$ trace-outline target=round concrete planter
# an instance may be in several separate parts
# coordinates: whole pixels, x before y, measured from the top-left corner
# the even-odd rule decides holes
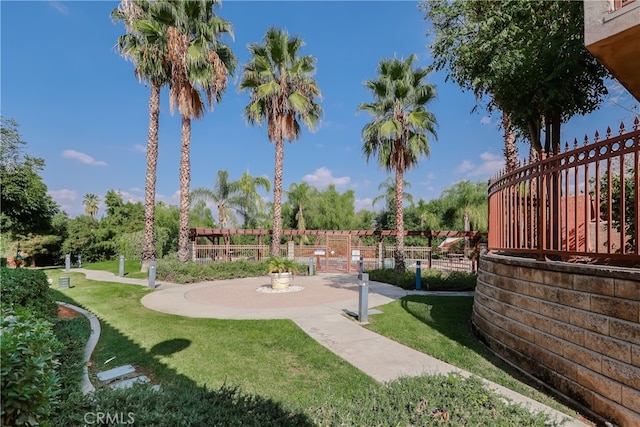
[[[290,285],[291,281],[293,278],[293,274],[289,272],[283,272],[281,273],[271,273],[271,283],[272,289],[277,290],[287,289]]]

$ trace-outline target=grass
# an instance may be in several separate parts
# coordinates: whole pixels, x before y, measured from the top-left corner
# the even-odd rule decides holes
[[[472,334],[470,324],[474,297],[427,296],[411,295],[377,308],[384,313],[370,315],[367,328],[396,341],[493,382],[494,382],[570,415],[577,417],[576,413],[540,391],[525,383],[526,379],[514,369],[493,354]]]
[[[119,274],[120,261],[118,260],[112,260],[83,264],[83,268],[91,270],[107,271],[117,275]],[[124,275],[129,278],[135,278],[146,279],[149,275],[140,271],[141,265],[139,260],[129,260],[125,259],[124,264]]]
[[[382,386],[310,338],[289,320],[226,320],[189,318],[156,312],[145,308],[139,300],[151,290],[132,285],[86,280],[82,274],[71,273],[72,289],[54,290],[57,299],[85,307],[101,319],[102,335],[93,357],[92,374],[120,365],[131,363],[153,374],[155,380],[163,384],[172,384],[182,379],[198,386],[206,385],[212,388],[236,386],[245,392],[281,403],[291,410],[310,414],[323,425],[338,425],[340,419],[353,419],[353,425],[378,425],[384,411],[397,410],[407,412],[397,420],[401,425],[410,425],[417,412],[435,410],[446,402],[454,412],[463,413],[468,399],[460,389],[476,390],[473,398],[489,402],[483,423],[466,425],[497,425],[492,417],[500,417],[520,425],[545,425],[539,420],[531,424],[522,422],[522,415],[500,405],[501,400],[479,390],[471,383],[464,383],[451,378],[427,377],[400,380],[397,384]],[[472,298],[410,296],[381,307],[383,314],[371,316],[370,328],[381,334],[535,399],[571,415],[576,414],[534,389],[523,384],[515,377],[472,336],[469,326]],[[443,381],[453,384],[454,391],[447,391],[438,386]],[[62,271],[49,269],[48,274],[56,282]],[[429,396],[428,407],[417,399],[420,395]],[[429,417],[417,425],[435,425]],[[396,400],[407,398],[406,404]]]
[[[81,306],[93,312],[101,321],[102,335],[93,357],[93,371],[105,370],[118,365],[131,363],[152,371],[160,382],[171,382],[178,376],[188,378],[197,384],[218,387],[227,384],[239,386],[245,391],[300,407],[318,405],[336,398],[347,398],[357,391],[375,384],[374,380],[332,353],[307,335],[290,320],[226,320],[189,318],[161,313],[148,309],[139,302],[149,289],[132,285],[85,280],[83,273],[71,273],[71,289],[54,290],[57,299]],[[50,270],[48,273],[56,282],[61,272]],[[107,365],[104,361],[116,357]]]

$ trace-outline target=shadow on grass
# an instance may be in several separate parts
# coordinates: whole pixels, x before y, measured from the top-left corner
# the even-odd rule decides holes
[[[186,339],[177,338],[177,339],[166,340],[155,345],[151,348],[150,353],[155,356],[168,356],[175,353],[179,352],[185,349],[191,345],[191,341]]]
[[[310,427],[315,425],[306,414],[289,410],[280,403],[268,398],[242,392],[238,387],[224,385],[218,389],[211,389],[206,386],[201,386],[160,361],[161,357],[175,353],[188,347],[192,341],[185,339],[173,339],[158,343],[148,352],[101,318],[101,336],[92,358],[90,372],[91,381],[98,390],[90,396],[84,396],[78,390],[62,390],[60,409],[51,421],[53,426],[82,425],[92,421],[96,413],[113,414],[123,414],[137,425],[172,426],[179,425],[231,425],[294,426]],[[96,379],[97,372],[111,368],[116,365],[131,364],[151,378],[151,383],[161,385],[161,391],[155,391],[147,385],[141,384],[125,390],[113,390]],[[55,300],[82,306],[78,301],[51,287]]]
[[[410,295],[400,299],[401,307],[419,321],[476,354],[505,375],[501,376],[497,371],[492,374],[477,365],[475,374],[487,379],[500,382],[498,378],[505,378],[510,377],[539,391],[546,392],[541,386],[527,377],[498,357],[473,333],[472,328],[473,297],[428,296]],[[448,362],[472,372],[473,366],[465,367],[458,363],[450,361]],[[430,310],[426,310],[424,305],[431,306]],[[504,382],[502,385],[509,386]],[[455,353],[452,357],[456,357]]]

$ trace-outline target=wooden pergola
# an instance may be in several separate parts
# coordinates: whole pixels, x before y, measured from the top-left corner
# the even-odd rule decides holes
[[[272,230],[260,229],[237,229],[205,228],[191,228],[189,236],[191,242],[195,242],[198,237],[206,238],[213,244],[230,244],[231,236],[238,235],[242,235],[257,236],[259,245],[263,244],[263,236],[272,236]],[[314,236],[321,241],[326,240],[326,236],[343,236],[361,239],[362,237],[373,236],[377,236],[379,241],[383,241],[385,237],[396,237],[396,230],[292,230],[282,230],[282,236],[288,236],[290,241],[296,236]],[[474,246],[481,237],[488,234],[484,232],[472,231],[419,230],[405,230],[403,235],[408,236],[426,237],[428,241],[428,245],[431,246],[433,237],[469,237],[470,243]]]

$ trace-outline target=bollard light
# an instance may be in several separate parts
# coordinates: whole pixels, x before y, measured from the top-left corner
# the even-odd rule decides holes
[[[368,323],[368,291],[369,273],[363,273],[361,282],[359,288],[359,304],[358,321],[361,323]]]
[[[313,276],[314,274],[314,262],[313,257],[310,257],[309,260],[309,276]]]
[[[155,288],[156,272],[156,268],[157,262],[153,260],[150,264],[148,274],[148,286],[151,288]]]
[[[70,266],[71,262],[70,259],[70,254],[66,254],[65,257],[65,271],[68,272],[70,271]]]
[[[122,277],[124,276],[124,256],[122,255],[120,256],[119,267],[119,276]]]
[[[421,262],[422,261],[418,260],[416,262],[416,290],[421,290]]]

